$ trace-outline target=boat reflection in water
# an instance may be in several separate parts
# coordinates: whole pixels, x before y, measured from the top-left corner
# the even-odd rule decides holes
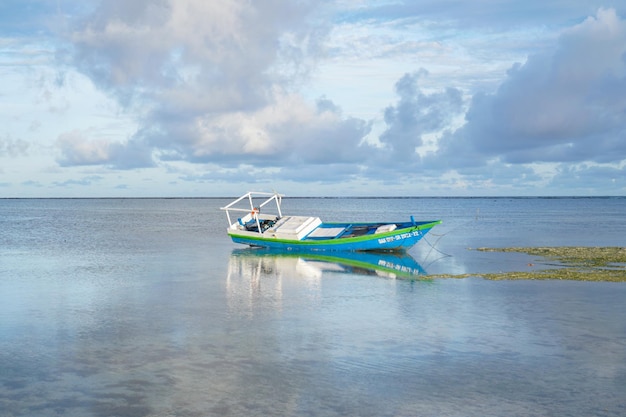
[[[426,273],[416,260],[406,253],[348,252],[294,252],[270,250],[259,248],[233,249],[229,261],[227,283],[226,282],[230,307],[240,309],[250,302],[257,302],[263,300],[263,303],[275,304],[273,308],[280,307],[284,289],[291,284],[301,288],[304,286],[313,290],[318,290],[323,275],[342,274],[374,276],[390,279],[426,279]]]
[[[425,278],[426,273],[416,260],[406,253],[349,252],[297,252],[268,250],[257,248],[232,250],[229,265],[229,279],[235,276],[245,277],[253,283],[265,276],[272,277],[302,277],[312,279],[318,279],[325,273],[343,273],[359,275],[371,275],[394,279],[399,278],[419,279]]]
[[[387,253],[365,252],[349,252],[329,255],[319,254],[304,255],[301,259],[313,266],[316,266],[323,271],[336,272],[363,275],[372,275],[389,278],[409,278],[414,279],[418,277],[424,278],[426,273],[422,267],[409,255],[405,253]]]

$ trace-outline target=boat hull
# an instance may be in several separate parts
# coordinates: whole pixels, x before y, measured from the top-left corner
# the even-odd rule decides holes
[[[291,251],[405,251],[412,247],[426,235],[433,227],[441,222],[437,221],[428,223],[410,226],[383,233],[352,237],[329,239],[304,239],[300,240],[280,239],[256,233],[239,233],[235,231],[229,231],[232,240],[236,243],[252,246]]]

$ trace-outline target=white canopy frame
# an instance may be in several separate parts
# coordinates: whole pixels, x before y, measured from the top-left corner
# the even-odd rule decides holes
[[[274,192],[273,193],[265,192],[250,191],[245,194],[224,207],[219,209],[226,211],[228,221],[230,228],[234,224],[231,218],[230,212],[241,212],[253,214],[258,212],[260,209],[274,201],[275,203],[279,218],[282,217],[281,207],[282,199],[284,195]],[[245,199],[247,199],[249,203],[249,208],[245,207],[237,207],[238,204]],[[259,216],[256,215],[252,217],[255,219],[259,233],[262,233],[259,220]],[[259,204],[255,205],[254,200],[256,198],[266,198]]]

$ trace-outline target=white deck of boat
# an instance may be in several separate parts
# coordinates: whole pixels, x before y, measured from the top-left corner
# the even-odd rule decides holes
[[[263,233],[265,235],[281,239],[285,239],[300,240],[316,229],[321,223],[321,219],[318,217],[296,216],[286,216],[275,222],[277,223]]]

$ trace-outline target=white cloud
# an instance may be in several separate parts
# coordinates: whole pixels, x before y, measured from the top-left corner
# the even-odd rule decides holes
[[[439,91],[428,94],[423,92],[418,85],[418,80],[428,75],[427,71],[423,69],[413,74],[405,74],[396,84],[396,91],[400,98],[396,106],[390,106],[385,109],[384,118],[387,128],[380,136],[380,141],[390,152],[394,160],[398,162],[405,162],[414,160],[418,157],[417,148],[423,145],[423,135],[430,133],[436,133],[448,128],[453,120],[463,109],[462,91],[454,88],[448,88],[443,91]]]
[[[320,163],[352,163],[365,157],[365,145],[360,143],[369,130],[367,123],[356,119],[345,119],[325,101],[320,109],[314,109],[299,96],[276,91],[273,103],[254,112],[242,112],[230,113],[216,117],[206,117],[197,121],[197,132],[198,142],[191,144],[192,149],[187,153],[193,153],[193,158],[199,160],[223,161],[234,157],[241,163],[255,163],[263,166]]]
[[[25,156],[29,147],[29,143],[23,140],[19,139],[14,139],[10,137],[0,138],[0,156],[10,157],[13,158],[19,156]]]
[[[597,14],[563,33],[553,53],[530,56],[524,65],[515,65],[497,91],[492,94],[476,94],[466,115],[467,123],[462,129],[446,137],[438,154],[438,158],[452,160],[461,165],[479,165],[494,158],[513,163],[583,161],[618,162],[626,158],[626,32],[626,21],[618,17],[614,10],[600,10]]]
[[[2,99],[0,153],[5,184],[50,184],[59,189],[84,184],[99,175],[98,184],[133,195],[133,187],[145,187],[144,171],[157,191],[161,182],[174,195],[181,190],[192,194],[197,184],[224,184],[237,181],[269,183],[310,183],[327,193],[333,187],[377,193],[371,186],[398,193],[418,186],[426,192],[532,193],[536,186],[554,190],[561,185],[586,193],[569,176],[612,190],[624,190],[620,180],[626,161],[626,34],[623,5],[601,10],[599,1],[499,2],[460,3],[456,1],[381,2],[365,1],[315,2],[229,0],[217,3],[200,0],[75,1],[11,0],[0,5],[0,95]]]
[[[182,159],[199,162],[224,158],[228,164],[229,155],[260,162],[282,154],[306,158],[316,147],[311,144],[307,150],[299,144],[308,133],[305,129],[332,134],[333,129],[345,129],[346,123],[317,114],[314,108],[288,92],[289,82],[308,70],[302,67],[303,57],[315,50],[316,38],[312,36],[306,20],[311,7],[307,2],[296,3],[278,0],[261,5],[242,1],[216,3],[194,0],[184,2],[147,0],[139,2],[112,1],[104,3],[70,36],[75,48],[74,63],[103,87],[114,93],[130,108],[144,108],[143,123],[133,140],[155,148],[166,159]],[[74,161],[66,147],[64,162]],[[125,149],[136,153],[135,147],[117,147],[120,153]],[[365,129],[361,126],[354,126],[359,132]]]
[[[57,158],[59,164],[66,167],[73,166],[105,165],[112,168],[125,169],[148,167],[153,165],[151,156],[152,150],[137,140],[132,139],[125,142],[117,142],[104,139],[95,139],[90,137],[88,132],[75,130],[60,135],[56,144],[60,154]]]

